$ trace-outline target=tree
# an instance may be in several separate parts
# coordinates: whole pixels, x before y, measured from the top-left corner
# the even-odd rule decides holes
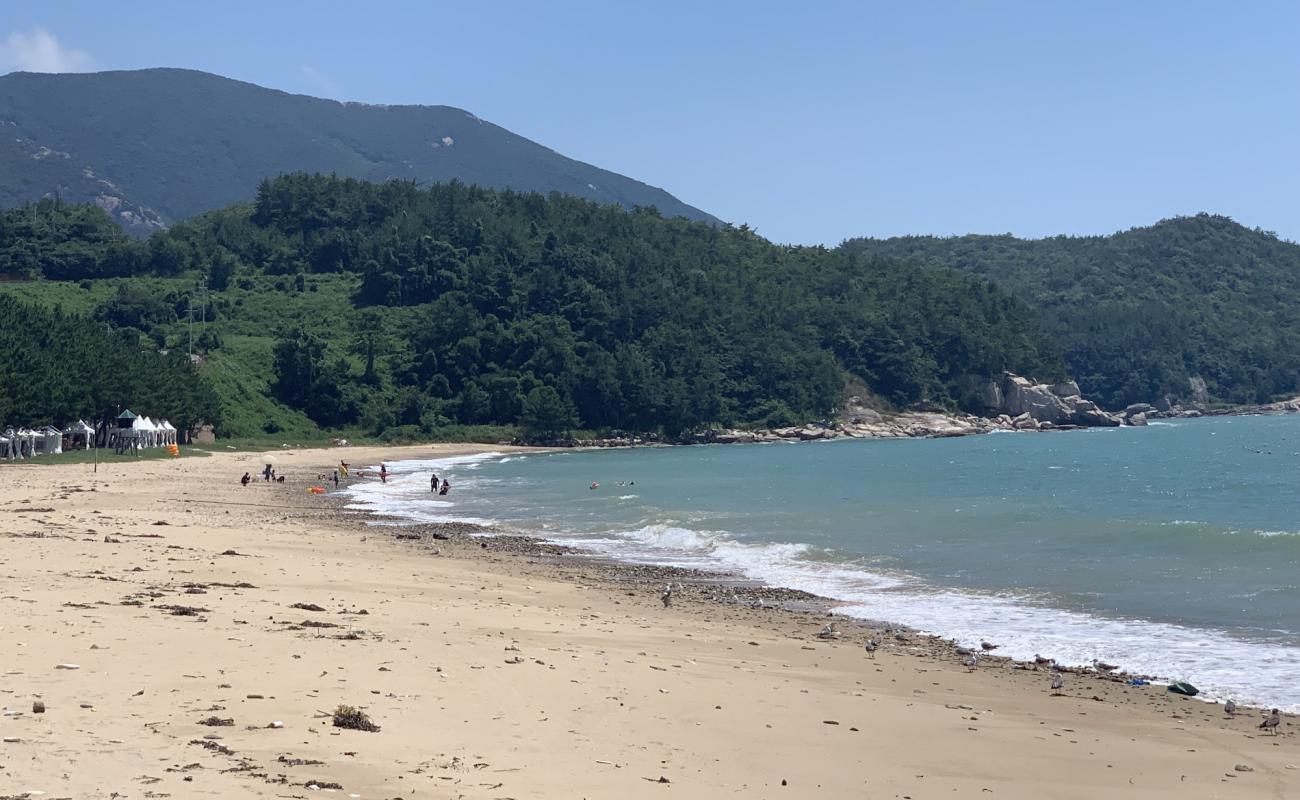
[[[520,423],[526,436],[530,438],[546,438],[565,433],[577,424],[576,413],[571,402],[562,396],[553,388],[547,385],[542,385],[532,389],[524,398]]]

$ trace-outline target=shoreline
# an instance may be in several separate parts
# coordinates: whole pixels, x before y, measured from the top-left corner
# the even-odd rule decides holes
[[[676,573],[686,587],[663,609],[661,569],[596,564],[512,537],[474,538],[465,526],[385,526],[307,495],[303,479],[340,455],[355,462],[498,450],[500,447],[386,448],[274,452],[292,484],[239,487],[237,478],[259,454],[112,465],[95,476],[79,464],[32,471],[11,468],[0,494],[3,536],[0,644],[6,660],[1,726],[0,792],[76,797],[217,795],[288,796],[325,784],[362,797],[433,797],[718,796],[932,797],[994,792],[1005,797],[1283,796],[1300,789],[1300,741],[1288,716],[1278,736],[1260,735],[1253,710],[1227,719],[1219,707],[1094,676],[1067,674],[1062,697],[1047,692],[1048,671],[1020,670],[991,658],[969,672],[942,641],[837,619],[840,637],[819,640],[825,610],[762,608],[704,598],[725,576]],[[378,734],[338,730],[317,714],[338,704],[361,705],[382,727]],[[233,728],[199,726],[207,716],[234,718]],[[868,635],[882,640],[874,659],[861,650]],[[31,713],[34,696],[49,704],[46,714]]]
[[[897,620],[856,616],[837,610],[853,603],[844,599],[819,595],[802,589],[773,584],[724,570],[625,560],[551,540],[542,535],[473,522],[424,522],[382,511],[348,507],[349,502],[331,494],[350,524],[360,524],[360,530],[388,532],[395,541],[415,547],[427,547],[435,554],[472,559],[480,550],[526,558],[530,565],[537,561],[616,591],[632,585],[648,596],[657,596],[667,583],[673,585],[673,602],[732,606],[818,618],[820,624],[833,623],[844,629],[853,629],[855,636],[833,636],[862,646],[870,637],[885,648],[900,633],[912,647],[921,646],[929,655],[961,664],[974,652],[982,665],[1018,670],[1058,672],[1105,684],[1129,685],[1134,679],[1158,692],[1187,679],[1116,669],[1100,670],[1090,664],[1059,663],[1047,651],[1044,663],[997,654],[997,646],[989,650],[963,645],[940,634],[923,632]],[[1221,707],[1222,701],[1202,696],[1189,698],[1210,707]],[[1267,706],[1238,700],[1238,708],[1266,712]]]

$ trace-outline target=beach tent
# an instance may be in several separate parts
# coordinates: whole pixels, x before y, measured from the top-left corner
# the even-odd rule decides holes
[[[141,433],[141,445],[145,447],[153,447],[158,446],[159,430],[158,426],[147,416],[142,416],[137,419],[137,428]]]
[[[95,433],[95,429],[83,420],[79,420],[62,431],[65,438],[66,436],[68,449],[88,449],[92,446]]]
[[[35,432],[34,443],[35,451],[42,454],[57,454],[62,452],[62,431],[52,426],[45,426]]]
[[[146,448],[154,446],[154,438],[157,431],[147,416],[136,416],[132,421],[130,435],[133,440],[136,447]]]
[[[13,460],[16,456],[12,435],[12,428],[0,435],[0,459],[9,460]]]
[[[163,432],[163,440],[162,444],[167,445],[171,445],[178,444],[178,433],[176,428],[167,420],[162,420],[161,425]]]
[[[32,458],[36,453],[36,443],[37,435],[35,431],[27,428],[21,428],[16,433],[16,440],[18,444],[18,458]]]

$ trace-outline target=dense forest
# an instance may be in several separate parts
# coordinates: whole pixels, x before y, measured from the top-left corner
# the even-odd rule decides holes
[[[1006,369],[1050,379],[1064,375],[1059,348],[1041,332],[1029,307],[986,282],[946,269],[923,269],[840,250],[776,246],[748,230],[665,218],[652,209],[625,210],[568,197],[442,184],[429,187],[295,174],[262,183],[254,201],[207,214],[138,242],[113,234],[109,220],[93,208],[46,201],[7,213],[0,222],[0,270],[44,279],[10,288],[46,305],[58,301],[131,336],[144,348],[196,347],[222,400],[221,433],[244,435],[312,426],[419,435],[450,425],[516,424],[539,436],[574,428],[682,432],[718,424],[778,425],[828,416],[849,391],[868,392],[895,406],[977,407],[980,383]],[[196,337],[189,323],[192,308],[200,308],[206,323]]]
[[[164,354],[142,350],[131,336],[114,335],[82,318],[32,307],[0,293],[0,376],[0,425],[31,426],[54,423],[63,424],[77,419],[104,420],[127,408],[168,419],[182,432],[217,418],[217,398],[208,385],[199,378],[185,354]]]
[[[1211,400],[1227,403],[1255,403],[1300,393],[1300,245],[1280,240],[1272,233],[1248,229],[1227,218],[1202,214],[1169,220],[1109,236],[1071,237],[1025,240],[1009,236],[903,237],[885,240],[857,239],[846,242],[839,249],[860,256],[894,258],[925,266],[953,268],[995,282],[1034,306],[1045,328],[1062,343],[1067,368],[1088,394],[1111,408],[1161,398],[1190,399],[1189,379],[1197,375],[1206,382]]]

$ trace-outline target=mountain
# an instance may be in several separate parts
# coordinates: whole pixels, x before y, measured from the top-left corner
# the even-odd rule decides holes
[[[623,207],[654,206],[665,216],[717,223],[716,219],[659,188],[571,159],[460,109],[444,106],[387,106],[336,102],[283,92],[196,71],[171,68],[79,74],[11,73],[0,78],[0,207],[11,207],[52,194],[71,202],[96,202],[133,233],[140,234],[253,196],[260,179],[299,170],[371,180],[407,179],[423,183],[457,180],[486,187],[561,193]]]
[[[900,259],[928,266],[953,268],[995,282],[1035,307],[1046,329],[1061,340],[1067,368],[1086,392],[1111,407],[1163,399],[1232,403],[1257,403],[1300,393],[1300,247],[1269,232],[1247,228],[1224,216],[1202,215],[1175,218],[1108,236],[1056,237],[1038,240],[978,235],[943,238],[924,236],[847,240],[840,249],[854,254]]]
[[[178,223],[144,241],[129,239],[97,208],[48,200],[0,214],[0,271],[31,278],[0,283],[0,291],[87,317],[148,350],[196,351],[205,363],[200,374],[221,396],[220,434],[235,436],[319,434],[321,428],[428,439],[466,425],[517,425],[546,434],[572,426],[678,434],[716,425],[778,426],[825,418],[851,394],[871,393],[899,407],[918,403],[973,409],[987,381],[1007,370],[1049,378],[1063,377],[1059,349],[1040,330],[1029,307],[988,283],[947,269],[923,269],[822,248],[777,246],[745,228],[711,225],[567,197],[448,184],[427,187],[292,173],[260,184],[255,199]]]

